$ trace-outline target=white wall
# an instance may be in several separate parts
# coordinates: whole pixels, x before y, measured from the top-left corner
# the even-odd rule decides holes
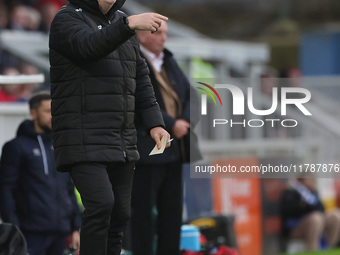
[[[10,140],[16,136],[16,132],[19,125],[23,120],[30,117],[28,108],[29,108],[27,103],[0,103],[0,148],[2,148],[5,142],[9,141]],[[0,153],[1,155],[1,150]]]

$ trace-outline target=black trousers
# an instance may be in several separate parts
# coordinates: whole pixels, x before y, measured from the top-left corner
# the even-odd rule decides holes
[[[92,162],[72,166],[71,175],[73,181],[81,196],[84,207],[85,207],[80,234],[80,255],[119,255],[121,251],[122,235],[129,219],[130,213],[131,192],[134,168],[134,162],[104,164]]]
[[[182,221],[182,165],[180,161],[175,163],[156,165],[137,165],[135,173],[133,185],[132,202],[131,229],[132,245],[133,255],[153,255],[154,234],[157,234],[157,255],[179,255],[180,232]],[[158,212],[156,231],[158,233],[153,232],[152,210],[155,204]]]

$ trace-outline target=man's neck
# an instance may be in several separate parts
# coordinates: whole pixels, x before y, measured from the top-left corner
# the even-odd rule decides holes
[[[42,134],[46,132],[38,125],[38,124],[34,122],[34,129],[37,134]]]
[[[151,51],[142,45],[140,45],[141,50],[143,53],[148,55],[149,56],[158,58],[162,57],[160,56],[163,55],[163,52],[156,52],[156,53]]]
[[[158,56],[154,53],[150,51],[141,45],[141,50],[142,52],[145,56],[151,63],[153,67],[154,67],[157,72],[161,72],[161,70],[163,63],[164,53],[162,52],[159,53]]]
[[[107,14],[114,4],[101,3],[100,5],[99,3],[99,8],[101,12],[105,15]]]

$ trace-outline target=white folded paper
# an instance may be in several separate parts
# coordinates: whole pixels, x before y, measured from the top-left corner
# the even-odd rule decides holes
[[[166,146],[167,141],[166,140],[166,135],[164,135],[161,139],[161,141],[162,145],[160,149],[157,148],[157,143],[155,146],[151,152],[150,152],[149,156],[158,154],[162,154],[163,153]]]

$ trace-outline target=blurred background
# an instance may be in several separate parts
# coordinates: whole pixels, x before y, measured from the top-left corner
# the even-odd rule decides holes
[[[241,165],[282,164],[308,164],[315,163],[340,164],[340,120],[339,116],[340,76],[340,2],[335,0],[170,0],[127,0],[123,10],[130,15],[150,11],[158,12],[170,17],[167,46],[174,54],[195,88],[198,81],[210,84],[225,83],[237,85],[246,95],[247,87],[252,87],[259,108],[268,109],[271,105],[272,88],[299,87],[308,89],[313,96],[307,107],[314,117],[306,117],[296,107],[289,108],[285,119],[295,119],[299,123],[296,128],[272,127],[255,128],[234,126],[213,129],[211,123],[216,113],[212,103],[208,104],[208,114],[195,130],[199,138],[199,143],[206,165],[223,164]],[[226,225],[219,236],[225,238],[220,243],[237,247],[242,255],[263,255],[281,254],[287,251],[303,251],[302,245],[289,246],[282,236],[282,222],[279,205],[281,194],[287,187],[288,178],[273,176],[269,178],[246,176],[242,178],[191,178],[189,167],[185,166],[184,178],[185,190],[184,221],[189,222],[206,217],[225,216]],[[29,116],[27,102],[33,92],[39,90],[49,90],[48,34],[51,21],[58,10],[66,3],[61,0],[0,0],[0,146],[14,137],[18,125],[25,118]],[[338,173],[324,175],[316,174],[318,191],[327,211],[332,211],[340,205],[340,182],[337,178]],[[232,119],[232,94],[220,93],[224,105],[222,113]],[[242,116],[237,116],[236,121],[255,117],[248,111]],[[280,107],[270,117],[280,119]]]

